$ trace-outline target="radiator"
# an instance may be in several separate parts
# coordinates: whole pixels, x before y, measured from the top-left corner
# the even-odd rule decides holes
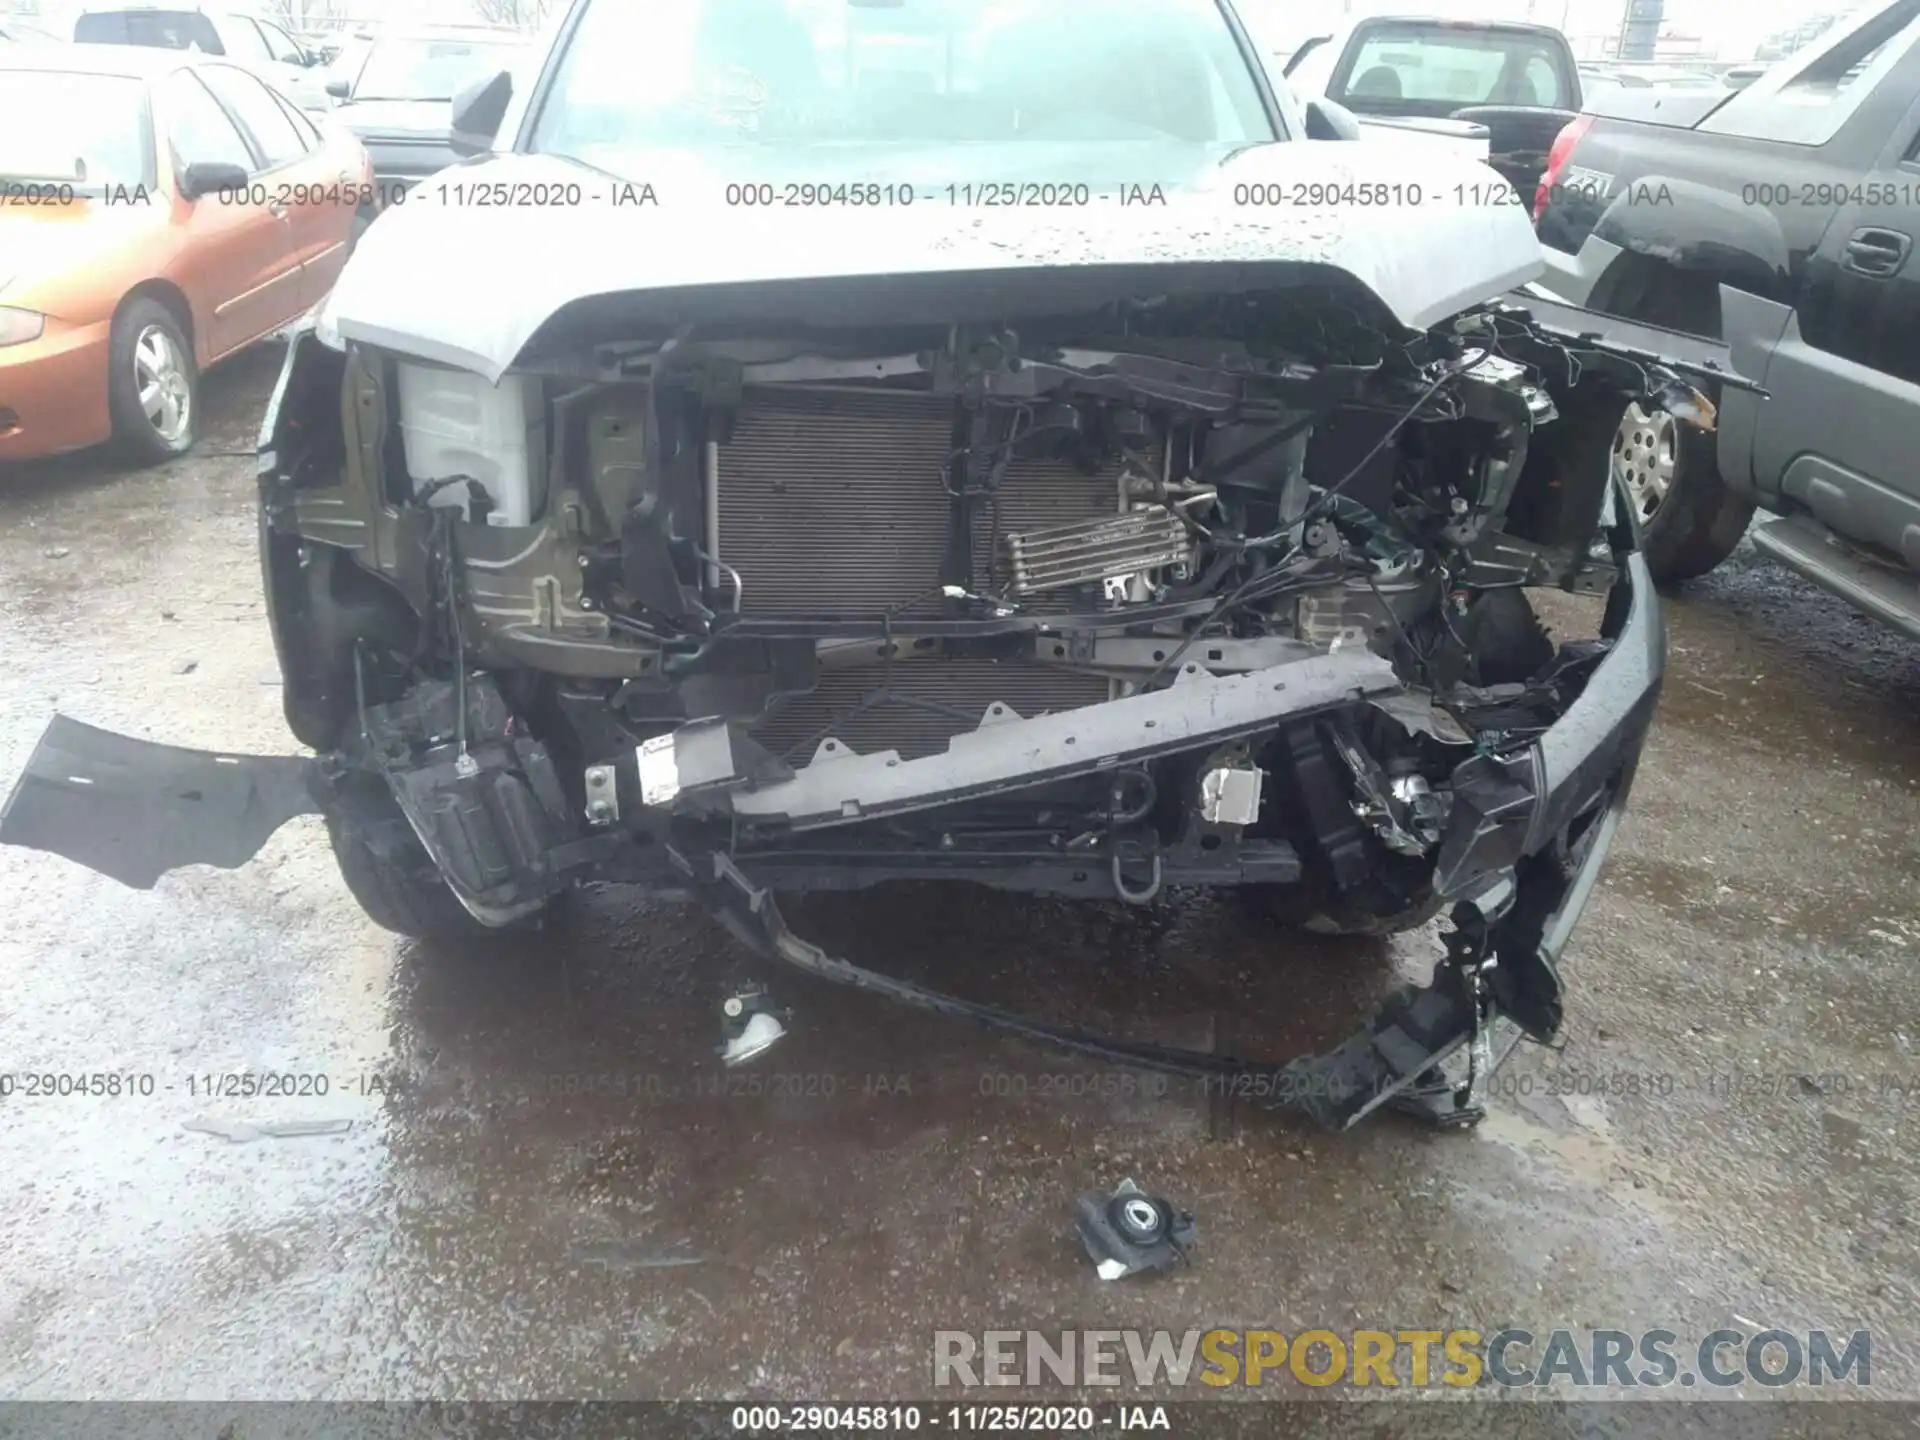
[[[743,613],[752,616],[834,615],[846,617],[937,614],[951,511],[943,473],[953,451],[956,404],[951,398],[865,392],[748,388],[730,441],[719,449],[717,553],[743,577]],[[848,714],[882,682],[879,666],[822,672],[819,687],[764,719],[754,733],[778,754],[797,746],[804,761],[823,730],[859,751],[892,748],[911,758],[938,752],[952,735],[973,727],[996,700],[1026,716],[1102,702],[1111,694],[1108,680],[1032,663],[975,659],[917,658],[894,665],[889,703]],[[980,506],[973,517],[973,589],[989,589],[990,539],[1021,530],[1115,516],[1120,506],[1118,465],[1091,475],[1061,461],[1017,460],[1009,466],[1000,490],[997,519]],[[1023,598],[1027,613],[1057,612],[1073,603],[1064,595]],[[1009,572],[1002,548],[997,568],[1003,583]]]
[[[743,612],[752,616],[937,612],[951,511],[943,472],[954,449],[954,400],[912,394],[749,388],[732,437],[719,453],[718,554],[744,577]],[[1018,459],[1009,464],[995,501],[976,504],[971,525],[972,589],[1003,590],[1011,579],[1005,539],[1010,534],[1114,517],[1121,511],[1117,460],[1090,475],[1064,460]],[[1056,614],[1076,603],[1069,595],[1022,597],[1023,610]]]
[[[731,440],[719,449],[718,555],[743,576],[743,614],[763,617],[801,614],[878,615],[894,606],[937,611],[950,511],[942,473],[952,450],[952,400],[928,396],[748,389]]]

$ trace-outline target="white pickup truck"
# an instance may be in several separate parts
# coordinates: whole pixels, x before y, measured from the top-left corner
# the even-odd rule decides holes
[[[1289,88],[1302,100],[1329,100],[1354,113],[1367,140],[1441,148],[1490,163],[1524,195],[1531,195],[1555,134],[1581,107],[1581,81],[1570,45],[1558,29],[1516,22],[1472,21],[1402,15],[1375,15],[1308,38],[1291,49],[1280,69]]]

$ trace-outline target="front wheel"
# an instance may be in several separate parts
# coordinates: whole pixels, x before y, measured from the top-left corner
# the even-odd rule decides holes
[[[159,301],[142,297],[127,304],[115,318],[110,334],[108,396],[115,445],[130,462],[139,465],[157,464],[184,454],[194,442],[197,420],[197,375],[192,348],[176,315]]]
[[[468,911],[445,880],[382,781],[371,775],[356,774],[345,783],[353,789],[327,807],[325,817],[329,838],[342,879],[364,913],[380,927],[407,937],[422,940],[469,939],[493,933],[499,928],[484,923]],[[549,907],[513,921],[507,928],[526,927]]]
[[[1693,578],[1712,570],[1734,550],[1753,516],[1753,504],[1730,489],[1719,475],[1714,434],[1696,429],[1667,411],[1634,403],[1627,408],[1613,439],[1613,464],[1633,501],[1643,533],[1643,552],[1655,580],[1674,581]]]
[[[370,828],[345,815],[332,814],[327,817],[328,834],[342,879],[364,913],[380,927],[413,939],[471,938],[485,933],[487,928],[464,908],[413,835],[400,835],[389,821]]]

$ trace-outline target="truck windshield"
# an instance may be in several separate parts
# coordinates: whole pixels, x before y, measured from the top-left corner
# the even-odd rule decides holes
[[[448,100],[469,82],[508,67],[516,56],[517,44],[495,40],[396,38],[377,41],[368,53],[353,92],[353,99]]]
[[[576,23],[532,131],[531,147],[619,169],[607,151],[638,145],[855,142],[920,144],[1113,141],[1248,142],[1275,138],[1260,92],[1217,0],[995,0],[676,0],[671,5],[594,0]]]
[[[143,9],[93,12],[81,15],[75,23],[74,40],[83,43],[104,43],[201,51],[210,54],[224,54],[223,48],[210,18],[196,10],[177,10]]]
[[[1369,27],[1362,35],[1332,97],[1360,113],[1441,114],[1465,106],[1500,105],[1577,109],[1575,80],[1559,43],[1551,36],[1530,30],[1434,23],[1394,23]]]

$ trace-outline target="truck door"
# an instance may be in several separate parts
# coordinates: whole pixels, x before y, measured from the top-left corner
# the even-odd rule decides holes
[[[1796,310],[1766,375],[1773,399],[1760,405],[1753,452],[1757,477],[1778,476],[1781,493],[1842,534],[1902,551],[1909,563],[1920,569],[1920,465],[1914,442],[1920,431],[1920,219],[1920,43],[1920,19],[1916,19],[1844,83],[1878,82],[1849,124],[1872,124],[1880,139],[1877,155],[1865,169],[1831,171],[1826,179],[1796,181],[1796,201],[1828,208],[1832,217],[1806,267]]]

